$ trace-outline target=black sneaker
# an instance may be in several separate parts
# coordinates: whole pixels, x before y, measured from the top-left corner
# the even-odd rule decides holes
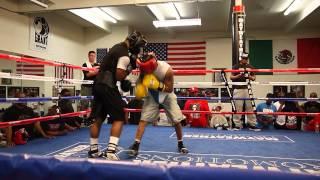
[[[182,144],[183,145],[178,145],[178,151],[183,154],[188,154],[188,149]]]
[[[138,155],[139,147],[140,144],[136,142],[129,147],[129,152],[127,153],[131,156],[137,156]]]
[[[249,130],[257,132],[262,130],[261,129],[255,126],[249,126]]]
[[[90,145],[90,150],[88,152],[88,158],[95,158],[102,157],[103,154],[100,152],[99,152],[98,148],[98,144],[93,144],[95,145]]]
[[[115,150],[114,151],[112,150],[105,150],[105,151],[102,156],[103,157],[107,159],[108,160],[116,161],[120,160],[120,159],[117,154]]]
[[[229,125],[227,124],[223,124],[222,129],[224,130],[228,130],[229,129]]]
[[[236,126],[237,127],[232,128],[233,131],[237,131],[241,130],[241,128]]]

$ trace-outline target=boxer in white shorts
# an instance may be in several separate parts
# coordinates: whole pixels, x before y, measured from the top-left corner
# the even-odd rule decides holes
[[[178,151],[184,154],[188,153],[188,149],[184,146],[182,138],[182,126],[180,122],[185,119],[179,107],[177,102],[177,98],[173,91],[173,72],[171,66],[167,63],[163,61],[157,61],[154,54],[150,54],[136,60],[141,72],[141,77],[136,86],[135,92],[136,94],[136,98],[145,98],[144,103],[142,109],[141,119],[136,133],[135,142],[130,147],[130,154],[134,156],[138,154],[139,147],[145,128],[149,122],[157,121],[159,117],[159,105],[161,104],[164,109],[168,119],[173,122],[177,136],[178,144]]]

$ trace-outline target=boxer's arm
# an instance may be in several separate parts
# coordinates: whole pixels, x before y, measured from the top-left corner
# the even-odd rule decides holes
[[[126,77],[126,76],[131,72],[127,70],[129,69],[127,69],[130,63],[130,60],[128,56],[123,56],[119,58],[116,71],[116,79],[117,81],[121,81],[125,79]]]
[[[172,68],[170,67],[166,73],[164,80],[164,82],[163,82],[165,86],[164,88],[166,88],[162,91],[170,93],[173,91],[174,77]]]

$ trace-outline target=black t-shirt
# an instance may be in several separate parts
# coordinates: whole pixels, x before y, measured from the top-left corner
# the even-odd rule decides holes
[[[235,70],[240,69],[246,69],[251,68],[249,69],[253,69],[255,68],[251,65],[249,64],[240,64],[240,63],[235,65],[231,68]],[[239,78],[232,80],[234,82],[246,82],[246,78],[244,74],[243,76],[242,76]],[[233,88],[238,89],[245,89],[248,87],[245,85],[233,85]],[[233,76],[240,74],[240,72],[233,72],[232,75],[235,75]],[[255,74],[252,72],[250,72],[250,75],[252,76]]]
[[[24,104],[13,104],[13,105],[6,109],[4,113],[2,118],[4,122],[7,122],[21,120],[33,118],[38,117],[38,115],[29,107]],[[24,128],[26,129],[28,133],[32,133],[33,129],[33,124],[26,124],[28,125],[24,125],[14,126],[12,127],[13,131],[14,132],[19,129]]]
[[[96,76],[94,76],[88,77],[87,75],[88,71],[85,71],[83,70],[84,77],[83,80],[93,80],[91,81],[95,80]],[[83,84],[83,86],[91,87],[94,85],[90,84]],[[96,66],[100,66],[99,65],[98,63],[94,63],[93,65],[92,63],[92,67]],[[85,63],[81,66],[83,67],[87,67],[87,64]]]
[[[72,104],[72,101],[68,99],[63,99],[59,101],[58,104],[58,105],[60,109],[60,111],[62,114],[67,113],[73,113],[74,111]]]
[[[320,111],[320,103],[319,103],[315,101],[308,101],[310,102],[306,102],[303,106],[304,111],[307,113],[319,113]],[[311,116],[307,116],[306,119],[308,121],[312,120],[314,117]]]
[[[104,58],[102,63],[100,67],[100,70],[98,74],[96,79],[96,83],[104,83],[101,81],[105,81],[105,78],[109,78],[107,77],[103,77],[106,76],[104,72],[108,71],[112,73],[112,83],[115,87],[117,81],[116,80],[116,71],[119,58],[125,56],[129,57],[128,50],[128,48],[124,42],[120,43],[119,43],[113,46]]]

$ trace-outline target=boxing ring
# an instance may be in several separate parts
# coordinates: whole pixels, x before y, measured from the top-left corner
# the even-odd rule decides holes
[[[18,177],[49,178],[56,179],[65,175],[64,169],[68,169],[68,177],[73,178],[80,177],[84,179],[91,178],[100,179],[108,177],[113,177],[124,179],[131,177],[142,179],[154,178],[159,179],[180,179],[192,179],[197,178],[201,179],[234,177],[247,178],[253,177],[266,178],[290,178],[297,179],[302,178],[317,179],[319,175],[320,156],[319,135],[311,132],[307,133],[280,130],[256,132],[248,131],[219,131],[211,129],[184,128],[184,141],[190,152],[186,155],[177,154],[176,139],[173,127],[157,127],[149,126],[146,130],[141,146],[139,155],[135,158],[127,156],[126,150],[133,141],[136,128],[134,125],[126,125],[123,130],[119,150],[120,162],[113,162],[97,159],[87,159],[87,153],[89,146],[88,138],[89,128],[84,128],[70,134],[52,139],[36,139],[27,143],[26,145],[3,149],[0,156],[2,169],[0,173],[0,177]],[[110,125],[104,125],[99,140],[102,149],[106,147]],[[16,171],[20,174],[15,175]]]
[[[0,148],[0,175],[1,179],[35,178],[40,179],[68,179],[72,178],[87,179],[102,179],[111,178],[126,179],[130,178],[149,179],[189,179],[238,178],[245,179],[249,178],[270,179],[317,179],[320,175],[320,142],[319,135],[312,132],[305,132],[282,130],[273,130],[254,132],[246,130],[238,131],[221,131],[213,129],[195,128],[184,128],[183,135],[184,141],[190,152],[187,156],[177,153],[176,138],[173,127],[159,127],[149,126],[146,131],[141,144],[140,153],[137,157],[131,157],[127,155],[127,149],[133,141],[137,125],[125,125],[120,141],[118,154],[121,160],[117,162],[100,159],[88,159],[87,154],[89,147],[89,128],[84,128],[64,136],[60,136],[53,139],[36,139],[29,141],[26,145],[7,148]],[[89,113],[91,110],[79,112],[42,117],[18,121],[0,123],[0,128],[42,121],[52,120],[59,117],[73,117]],[[93,82],[74,79],[58,79],[51,77],[39,77],[20,74],[0,73],[0,77],[27,80],[49,81],[53,82],[62,80],[72,83],[91,83]],[[23,98],[0,98],[0,103],[50,101],[64,99],[80,100],[93,98],[88,96],[59,97]],[[0,58],[17,61],[55,66],[66,66],[81,70],[89,70],[91,69],[67,64],[22,57],[0,54]],[[320,69],[254,69],[253,72],[292,72],[319,73]],[[102,128],[99,141],[101,151],[106,148],[110,125],[106,124]],[[295,113],[279,112],[275,113],[255,112],[238,112],[238,114],[261,114],[311,116],[317,115],[320,113]],[[318,98],[238,98],[249,100],[267,100],[312,101],[320,99]],[[196,99],[202,99],[210,101],[219,100],[230,100],[230,97],[197,97]],[[222,114],[236,114],[236,112],[219,112],[199,111],[199,113]],[[273,85],[278,83],[276,82],[254,82],[259,85]],[[305,85],[320,85],[318,82],[301,82]],[[224,86],[224,83],[211,83],[212,86]],[[125,109],[129,112],[139,112],[139,109]],[[206,73],[218,72],[220,70],[205,70]],[[195,99],[194,97],[177,97],[181,99]],[[240,70],[223,70],[227,72],[240,72]],[[175,71],[175,73],[185,73],[194,71]],[[195,111],[182,111],[187,114]],[[126,98],[135,98],[131,95]],[[278,82],[279,85],[285,82]]]

